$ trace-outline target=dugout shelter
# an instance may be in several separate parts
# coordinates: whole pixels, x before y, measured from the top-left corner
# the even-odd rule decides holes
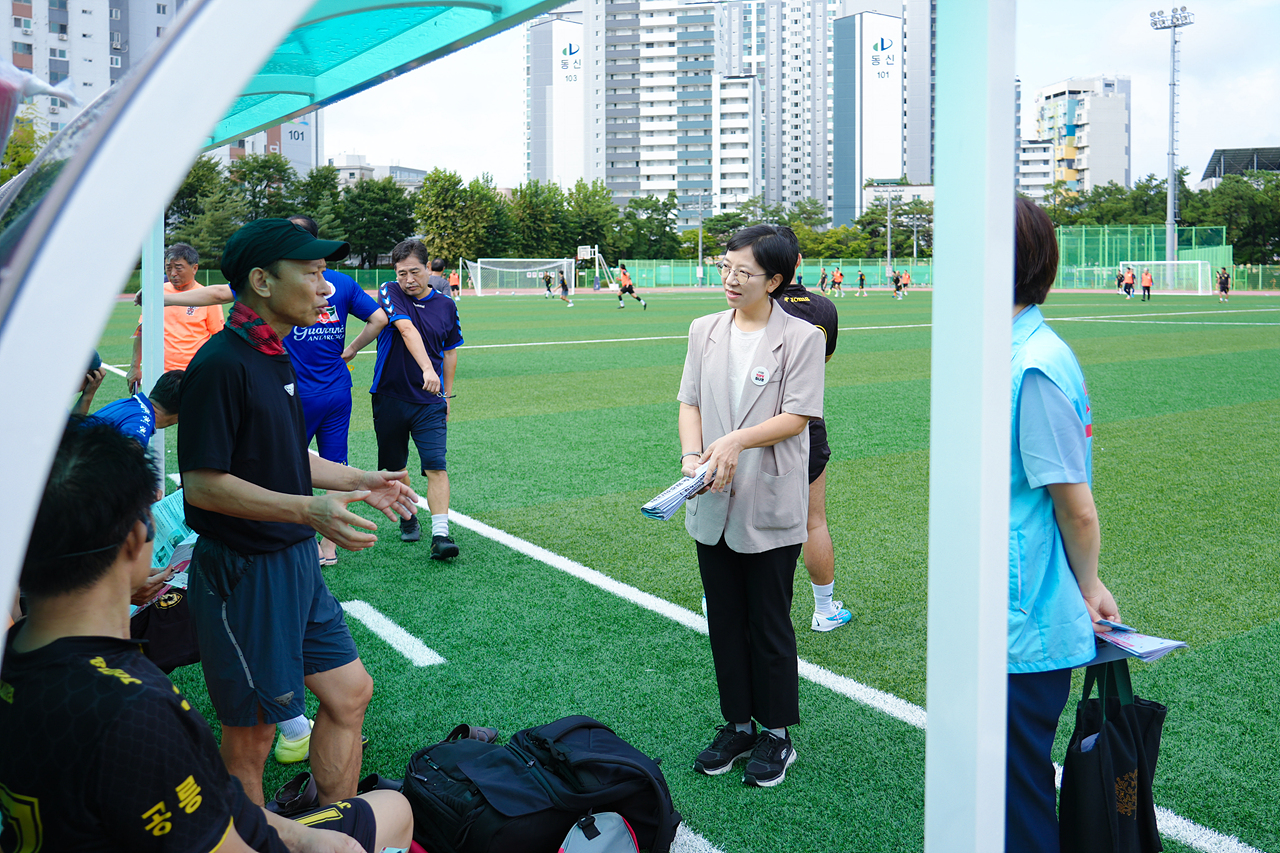
[[[560,5],[560,0],[382,0],[188,0],[179,19],[141,62],[58,134],[0,200],[0,363],[5,364],[0,430],[8,477],[0,502],[11,535],[0,539],[0,598],[11,600],[32,522],[73,392],[138,254],[143,250],[148,328],[162,328],[159,269],[164,208],[200,152],[352,95]],[[937,137],[952,142],[937,149],[935,270],[938,281],[932,332],[928,697],[925,850],[962,852],[1001,849],[1003,840],[1006,650],[1010,312],[1013,257],[1013,162],[1014,0],[950,0],[937,9]],[[63,288],[69,260],[93,259],[96,274],[83,279],[73,295]],[[147,336],[157,347],[144,355],[144,389],[159,377],[161,335]],[[145,175],[134,168],[139,150],[147,152]],[[182,104],[183,122],[170,120],[174,104]],[[190,57],[218,57],[213,67]]]

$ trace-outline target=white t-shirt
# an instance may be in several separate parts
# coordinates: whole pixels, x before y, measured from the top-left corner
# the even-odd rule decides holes
[[[736,424],[739,419],[741,398],[745,380],[749,372],[759,342],[765,331],[764,327],[754,332],[743,332],[731,320],[730,325],[729,354],[729,382],[732,423]]]

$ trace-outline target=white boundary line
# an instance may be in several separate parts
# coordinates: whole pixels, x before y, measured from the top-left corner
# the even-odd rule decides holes
[[[393,622],[366,602],[358,600],[352,600],[341,604],[345,614],[358,620],[408,659],[413,664],[420,667],[443,664],[447,662],[442,656],[426,646],[421,641]]]
[[[122,377],[127,375],[126,371],[119,368],[113,365],[103,362],[101,366],[108,371]]]
[[[539,561],[703,634],[707,634],[707,625],[704,617],[631,586],[567,558],[451,509],[449,513],[450,521]],[[801,659],[798,664],[800,677],[885,713],[919,729],[925,729],[927,717],[925,709],[899,698]],[[1158,824],[1162,835],[1207,853],[1264,853],[1234,838],[1202,826],[1157,806]],[[687,847],[680,846],[681,853],[712,853],[715,849],[700,836]]]

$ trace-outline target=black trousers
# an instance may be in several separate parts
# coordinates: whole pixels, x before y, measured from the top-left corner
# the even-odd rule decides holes
[[[728,722],[741,723],[754,719],[767,728],[784,728],[798,723],[798,661],[795,634],[790,615],[794,574],[801,547],[800,543],[754,554],[735,553],[722,538],[715,547],[697,543],[699,567],[706,596],[710,639],[722,714]]]
[[[1007,771],[1006,784],[1006,853],[1059,853],[1059,844],[1055,774],[1050,756],[1059,719],[1069,697],[1071,678],[1070,668],[1051,671],[1008,675]]]

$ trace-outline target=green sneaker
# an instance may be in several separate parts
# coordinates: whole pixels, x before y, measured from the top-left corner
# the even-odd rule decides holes
[[[277,762],[283,764],[290,764],[302,762],[309,758],[310,731],[308,734],[296,740],[287,739],[281,735],[277,740],[274,750],[274,757]],[[314,721],[309,719],[308,723],[310,728],[314,728]]]

